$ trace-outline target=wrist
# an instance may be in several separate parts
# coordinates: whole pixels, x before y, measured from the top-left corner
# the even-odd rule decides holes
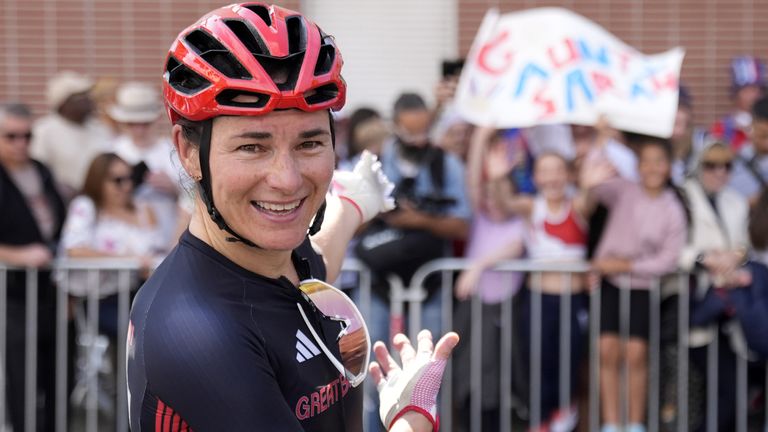
[[[345,214],[350,213],[354,214],[358,220],[358,225],[362,225],[366,221],[363,212],[362,208],[351,198],[347,196],[338,196],[339,202]]]
[[[439,423],[438,419],[434,418],[426,411],[416,406],[407,406],[394,418],[388,430],[392,432],[419,431],[439,431]]]

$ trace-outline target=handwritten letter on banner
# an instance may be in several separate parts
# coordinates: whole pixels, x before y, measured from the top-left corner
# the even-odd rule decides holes
[[[664,137],[671,135],[677,104],[679,75],[684,52],[680,47],[658,55],[645,55],[627,45],[598,25],[575,13],[559,8],[539,8],[516,13],[500,15],[493,9],[486,14],[472,47],[457,90],[457,106],[470,122],[480,125],[490,125],[502,128],[521,127],[552,123],[594,124],[601,113],[605,114],[611,125],[617,129]]]

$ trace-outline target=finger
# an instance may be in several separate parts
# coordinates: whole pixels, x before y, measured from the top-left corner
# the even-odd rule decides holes
[[[373,349],[376,359],[385,375],[389,375],[394,371],[399,371],[399,367],[395,361],[390,355],[386,347],[383,342],[377,341],[374,345]]]
[[[373,378],[373,382],[377,389],[386,384],[386,380],[384,376],[383,372],[380,366],[377,362],[371,362],[369,366],[369,375]]]
[[[440,339],[435,346],[433,358],[437,360],[447,360],[450,356],[453,350],[459,341],[459,337],[457,333],[453,332],[449,332],[444,335]]]
[[[420,331],[417,337],[418,343],[418,352],[417,356],[429,358],[431,356],[434,346],[431,332],[427,329]]]
[[[403,368],[406,368],[416,356],[416,353],[409,339],[404,335],[399,333],[394,336],[393,341],[394,348],[399,352],[400,357]]]

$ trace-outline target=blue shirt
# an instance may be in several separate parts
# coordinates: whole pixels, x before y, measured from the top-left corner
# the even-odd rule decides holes
[[[744,196],[749,199],[755,196],[760,192],[762,185],[755,175],[749,167],[746,161],[750,161],[754,159],[753,164],[755,168],[765,181],[768,181],[768,155],[764,155],[755,157],[755,152],[752,145],[748,145],[741,150],[738,157],[734,160],[733,171],[731,175],[730,186],[735,190]]]
[[[469,220],[472,213],[466,193],[464,167],[462,162],[453,154],[443,152],[444,158],[444,178],[442,190],[438,191],[431,178],[430,167],[426,163],[419,167],[415,180],[415,192],[417,196],[427,196],[439,193],[445,197],[452,198],[455,202],[445,207],[443,215]],[[380,158],[382,165],[382,169],[387,178],[396,185],[400,183],[405,176],[401,170],[396,144],[394,140],[389,140],[384,144]]]

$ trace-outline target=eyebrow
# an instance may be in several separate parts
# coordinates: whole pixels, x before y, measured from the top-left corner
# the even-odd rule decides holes
[[[316,129],[308,130],[303,132],[299,134],[300,138],[306,139],[316,137],[322,135],[330,135],[330,133],[327,129],[318,128]]]
[[[235,138],[265,139],[269,139],[273,137],[272,133],[268,132],[252,131],[241,133],[235,136]],[[322,135],[330,135],[330,132],[328,130],[321,128],[317,128],[305,131],[304,131],[299,134],[299,137],[303,139],[313,138]]]
[[[262,139],[267,139],[272,138],[272,134],[268,132],[264,132],[253,131],[249,132],[245,132],[241,134],[235,136],[235,138],[241,138]]]

